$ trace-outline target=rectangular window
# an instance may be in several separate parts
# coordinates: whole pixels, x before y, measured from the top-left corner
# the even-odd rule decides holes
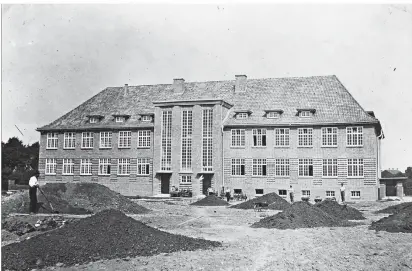
[[[74,173],[74,164],[73,159],[63,159],[63,167],[62,174],[65,175],[73,175]]]
[[[299,159],[299,175],[300,177],[313,176],[313,160],[311,159]]]
[[[348,159],[348,177],[363,177],[364,175],[364,170],[363,159]]]
[[[287,190],[281,189],[283,190],[278,190],[278,192],[279,196],[286,197],[287,195]]]
[[[151,143],[151,131],[149,130],[139,130],[138,133],[138,147],[150,147]]]
[[[323,177],[337,177],[337,159],[323,159]]]
[[[247,119],[248,117],[248,113],[238,113],[236,117],[238,119]]]
[[[115,117],[115,122],[120,123],[124,122],[124,117],[118,116]]]
[[[312,145],[312,135],[313,129],[311,128],[299,128],[298,131],[298,146],[311,147]]]
[[[193,128],[192,121],[192,117],[193,115],[191,110],[183,110],[182,113],[182,124],[181,122],[182,127],[181,150],[181,171],[191,171],[192,169],[192,126]]]
[[[329,198],[335,197],[335,191],[326,191],[326,197]]]
[[[46,158],[45,169],[45,174],[48,175],[55,175],[56,173],[56,164],[57,166],[56,159],[54,158],[48,158],[47,160]]]
[[[88,159],[81,159],[80,170],[80,175],[92,175],[92,171],[91,170],[92,166],[91,159],[87,158]]]
[[[310,197],[310,190],[302,190],[302,197]]]
[[[105,158],[101,159],[99,159],[99,170],[98,174],[101,175],[110,175],[111,173],[111,159]]]
[[[234,158],[233,160],[232,158],[232,175],[235,176],[240,176],[245,175],[245,159]]]
[[[150,173],[150,159],[146,158],[140,158],[138,159],[137,160],[137,175],[149,175]]]
[[[264,189],[255,189],[255,194],[258,195],[263,195],[264,193]]]
[[[192,178],[191,177],[193,176],[182,175],[180,180],[181,183],[190,183],[192,182]]]
[[[360,191],[351,191],[351,198],[360,198]]]
[[[330,147],[331,146],[337,146],[337,130],[339,130],[335,127],[325,127],[321,129],[322,135],[322,146]]]
[[[118,148],[131,148],[131,131],[119,131]]]
[[[118,170],[117,175],[130,175],[130,159],[122,158],[120,159],[118,159]]]
[[[288,177],[289,175],[289,159],[275,159],[275,176],[284,177]]]
[[[58,147],[58,134],[56,133],[47,133],[47,144],[46,149],[57,149]]]
[[[112,146],[112,132],[100,132],[100,148],[111,148]]]
[[[245,145],[245,130],[243,129],[232,129],[231,132],[231,141],[232,147],[244,147]]]
[[[93,148],[94,140],[93,141],[94,135],[94,133],[92,132],[83,132],[82,135],[82,144],[81,148],[86,149]]]
[[[73,132],[67,132],[65,133],[64,134],[64,149],[75,149],[75,140],[76,134]]]
[[[211,108],[205,108],[204,110],[203,108],[202,123],[202,154],[203,152],[202,158],[203,162],[202,163],[202,170],[208,172],[213,171],[213,136],[212,138],[213,132],[213,109]]]
[[[151,116],[149,115],[143,115],[142,117],[142,121],[147,122],[151,121]]]
[[[92,123],[97,123],[98,121],[99,120],[95,117],[90,117],[89,122]]]
[[[311,112],[309,111],[301,111],[300,113],[300,117],[310,117],[311,116]]]
[[[279,128],[275,129],[275,146],[286,147],[284,146],[289,146],[289,129],[287,128]]]
[[[359,126],[357,127],[347,127],[346,132],[347,130],[347,146],[363,146],[363,127]]]
[[[162,113],[161,128],[161,170],[164,171],[170,171],[171,169],[171,151],[172,129],[172,111],[163,111]]]
[[[266,146],[266,129],[254,129],[252,130],[253,138],[253,146]]]
[[[268,116],[266,117],[272,119],[275,118],[279,118],[279,113],[277,112],[268,112],[266,116]]]
[[[252,175],[255,176],[266,176],[267,174],[267,168],[266,159],[253,159],[252,166],[253,164],[253,168]]]

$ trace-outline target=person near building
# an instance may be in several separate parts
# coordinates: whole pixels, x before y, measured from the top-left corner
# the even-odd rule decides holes
[[[230,200],[231,194],[231,192],[229,188],[226,188],[225,193],[226,199],[227,197],[227,202],[231,201]]]
[[[213,195],[214,193],[214,191],[212,187],[210,187],[207,189],[207,193],[208,197],[209,195]]]
[[[345,191],[346,189],[343,183],[341,183],[340,191],[342,203],[346,202],[345,201]]]
[[[33,176],[30,178],[29,183],[29,188],[30,206],[30,214],[33,214],[37,212],[37,188],[39,187],[38,178],[40,174],[38,170],[36,170]]]
[[[294,190],[292,186],[293,185],[290,185],[289,192],[290,200],[292,204],[294,201]]]

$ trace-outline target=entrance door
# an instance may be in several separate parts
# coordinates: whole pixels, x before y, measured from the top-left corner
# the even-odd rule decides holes
[[[204,179],[203,178],[203,183],[202,190],[204,195],[207,195],[207,190],[210,186],[211,188],[211,183],[212,175],[208,174],[203,175]]]
[[[386,196],[396,196],[396,182],[392,180],[390,180],[386,182]]]
[[[161,193],[164,194],[169,194],[170,192],[170,179],[171,175],[169,174],[162,174],[161,177]]]

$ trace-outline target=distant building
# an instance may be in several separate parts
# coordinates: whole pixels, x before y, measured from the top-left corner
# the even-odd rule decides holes
[[[187,82],[183,79],[174,79],[173,84],[109,87],[55,121],[38,129],[41,134],[39,164],[42,182],[95,182],[103,184],[125,195],[152,195],[169,193],[171,186],[191,189],[194,195],[204,194],[209,186],[219,191],[224,187],[253,196],[274,192],[286,197],[287,188],[292,184],[298,199],[302,196],[339,197],[338,191],[341,183],[345,183],[348,199],[359,200],[372,200],[378,198],[380,166],[380,141],[383,137],[381,125],[372,112],[365,111],[335,76],[308,77],[304,78],[248,79],[245,75],[240,75],[231,81]]]

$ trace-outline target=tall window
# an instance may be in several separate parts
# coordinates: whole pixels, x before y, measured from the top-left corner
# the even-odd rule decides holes
[[[276,159],[275,162],[275,176],[284,177],[285,177],[289,176],[290,172],[289,159]]]
[[[56,173],[56,159],[54,158],[48,158],[47,160],[46,158],[45,169],[45,174],[48,175],[55,175]]]
[[[111,148],[112,146],[112,132],[100,132],[100,148]]]
[[[335,127],[325,127],[321,129],[322,133],[322,146],[337,146],[337,128]]]
[[[348,159],[348,177],[363,177],[364,175],[364,166],[363,159]]]
[[[309,176],[313,176],[313,160],[311,159],[299,159],[299,176],[302,177]]]
[[[245,159],[234,158],[233,160],[232,158],[232,175],[234,176],[238,176],[245,175]]]
[[[101,175],[110,175],[111,173],[111,159],[105,158],[101,159],[99,159],[99,170],[98,174]]]
[[[67,132],[65,133],[64,134],[64,149],[75,149],[75,140],[76,134],[73,132]]]
[[[62,174],[65,175],[73,175],[74,173],[74,164],[73,159],[63,159],[63,169]]]
[[[254,129],[252,130],[253,138],[253,146],[266,146],[266,129]]]
[[[181,149],[181,170],[184,171],[191,171],[192,169],[192,115],[192,111],[190,110],[183,110],[182,113],[182,124],[181,122],[182,128]]]
[[[312,146],[312,128],[299,128],[298,131],[298,146]]]
[[[337,175],[337,159],[323,159],[323,176],[326,177],[336,177]]]
[[[289,129],[287,128],[278,128],[276,129],[275,130],[275,146],[281,146],[279,147],[285,146],[289,146]]]
[[[91,159],[87,158],[88,159],[81,159],[80,170],[80,175],[91,175],[92,173],[92,169],[91,171],[92,166]]]
[[[120,158],[122,159],[118,159],[118,170],[117,174],[120,175],[130,175],[130,159],[126,158]]]
[[[47,133],[47,143],[46,148],[49,149],[57,149],[58,147],[58,134],[56,133]]]
[[[131,146],[131,131],[119,131],[118,148],[130,148]]]
[[[266,176],[267,174],[267,168],[266,159],[253,159],[252,165],[253,165],[252,175],[255,176]]]
[[[137,174],[140,175],[149,175],[150,173],[150,160],[146,158],[141,158],[137,159]]]
[[[202,170],[205,171],[213,171],[213,140],[212,136],[213,128],[213,109],[211,108],[204,108],[202,114],[202,148],[203,152],[202,159],[203,160],[202,165]]]
[[[138,147],[150,147],[151,141],[151,131],[149,130],[139,130],[138,133]]]
[[[243,129],[232,129],[231,132],[231,143],[233,147],[241,147],[245,146],[245,130]]]
[[[171,128],[172,126],[172,111],[164,111],[162,112],[161,141],[161,170],[162,170],[166,171],[171,170],[171,148],[172,132]]]
[[[93,147],[94,141],[93,143],[94,133],[92,132],[83,132],[82,135],[82,148],[93,148]]]
[[[347,127],[346,132],[347,130],[347,146],[362,146],[363,144],[363,127],[359,126],[357,127]]]

